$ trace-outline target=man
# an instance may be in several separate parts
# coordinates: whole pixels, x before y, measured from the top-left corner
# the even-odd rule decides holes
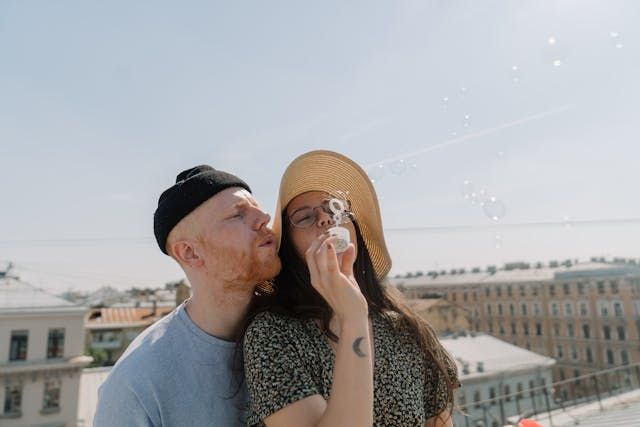
[[[234,339],[244,317],[256,285],[275,276],[280,270],[275,238],[268,226],[270,216],[262,211],[252,196],[249,186],[234,175],[204,165],[189,169],[179,174],[174,185],[161,194],[154,217],[154,232],[161,251],[177,260],[192,286],[192,297],[137,337],[114,367],[99,391],[99,400],[93,426],[226,426],[243,425],[247,396],[246,389],[237,369]]]

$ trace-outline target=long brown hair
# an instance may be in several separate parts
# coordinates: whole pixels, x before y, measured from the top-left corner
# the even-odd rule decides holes
[[[383,285],[376,276],[370,256],[355,218],[353,222],[357,239],[357,255],[354,265],[354,276],[369,306],[369,311],[389,318],[390,313],[396,313],[415,338],[420,349],[425,356],[425,368],[436,367],[438,375],[435,376],[434,388],[439,378],[443,379],[446,386],[446,396],[449,409],[453,408],[453,391],[458,386],[455,363],[438,340],[432,327],[409,307],[400,293],[389,285]],[[284,211],[282,217],[282,234],[279,254],[283,262],[282,270],[273,282],[274,292],[270,294],[258,292],[252,301],[245,326],[242,330],[242,337],[253,318],[260,312],[267,310],[284,314],[293,317],[318,319],[323,333],[331,340],[337,341],[338,337],[330,331],[329,325],[333,313],[331,308],[311,284],[309,271],[305,261],[296,253],[289,235],[290,226]]]

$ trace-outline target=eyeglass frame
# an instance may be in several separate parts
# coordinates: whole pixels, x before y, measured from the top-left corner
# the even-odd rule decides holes
[[[316,209],[320,208],[333,219],[333,212],[329,208],[329,203],[333,198],[328,198],[323,200],[322,204],[312,207],[307,207],[296,210],[292,215],[286,215],[287,219],[291,226],[301,229],[305,229],[309,228],[313,226],[318,222],[319,216]],[[295,224],[291,217],[297,213],[306,210],[311,210],[313,213],[313,222],[306,226],[297,225],[303,221],[299,221]],[[348,200],[339,199],[346,203],[346,209],[343,211],[343,215],[341,223],[350,223],[353,219],[353,213],[351,210],[351,202]]]

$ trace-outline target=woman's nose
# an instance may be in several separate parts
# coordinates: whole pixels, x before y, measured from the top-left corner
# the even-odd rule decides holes
[[[326,212],[322,209],[315,210],[318,214],[316,224],[320,227],[324,227],[328,225],[334,225],[335,223],[331,215]]]

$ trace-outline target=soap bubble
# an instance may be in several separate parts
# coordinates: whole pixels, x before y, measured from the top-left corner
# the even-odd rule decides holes
[[[494,221],[498,221],[503,218],[506,212],[506,208],[503,202],[499,200],[494,196],[488,198],[484,204],[483,208],[484,212],[488,217]]]
[[[383,164],[378,164],[374,166],[368,171],[368,175],[372,182],[376,183],[382,180],[383,177],[385,172]]]
[[[503,244],[502,236],[500,234],[496,234],[493,239],[493,245],[495,249],[501,249]]]
[[[467,180],[464,180],[461,186],[461,192],[463,196],[465,199],[469,199],[471,195],[474,191],[474,187],[471,181]]]
[[[621,36],[617,31],[611,31],[609,35],[611,44],[617,49],[621,49],[625,46],[624,45],[622,41]]]
[[[392,172],[396,175],[401,175],[405,173],[407,169],[407,166],[405,161],[401,159],[402,160],[397,160],[392,163],[391,163],[390,167]]]
[[[511,68],[511,72],[510,73],[512,82],[515,83],[519,83],[521,78],[521,71],[519,66],[515,65],[514,64]]]
[[[543,51],[543,58],[544,62],[552,65],[557,68],[561,66],[565,62],[567,55],[568,51],[565,45],[558,40],[555,36],[549,36],[545,47]]]

